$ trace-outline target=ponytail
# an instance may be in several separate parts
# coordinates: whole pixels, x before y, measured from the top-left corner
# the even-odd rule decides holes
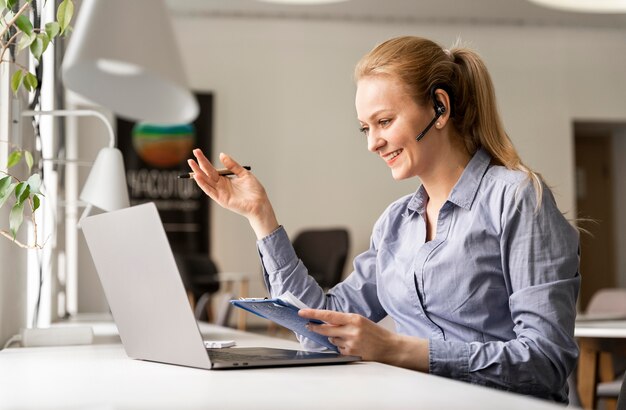
[[[458,68],[458,80],[453,102],[456,115],[453,116],[452,121],[455,127],[464,138],[466,147],[471,154],[481,146],[490,153],[495,163],[512,170],[519,170],[527,174],[528,178],[534,185],[538,209],[541,202],[543,192],[542,177],[524,164],[504,128],[497,109],[494,87],[486,66],[478,54],[468,48],[453,47],[448,53]]]

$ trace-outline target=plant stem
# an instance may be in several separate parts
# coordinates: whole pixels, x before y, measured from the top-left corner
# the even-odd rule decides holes
[[[31,5],[29,3],[25,3],[18,11],[13,17],[6,25],[5,27],[0,34],[0,39],[2,39],[10,28],[12,26],[13,26],[18,17]]]
[[[2,63],[6,62],[11,63],[26,71],[29,71],[27,67],[21,64],[16,62],[12,62],[8,60],[1,60],[1,56],[0,58],[0,63]]]
[[[0,170],[0,173],[2,173],[12,178],[19,183],[22,182],[20,179],[9,173],[3,170]]]
[[[15,40],[15,38],[22,32],[18,31],[7,41],[7,43],[2,45],[2,51],[0,55],[0,61],[4,61],[4,55],[11,45]]]
[[[13,235],[10,233],[4,230],[0,230],[0,234],[13,242],[18,246],[25,249],[41,249],[44,247],[43,246],[36,243],[32,245],[28,245],[23,243],[16,239],[13,239]]]

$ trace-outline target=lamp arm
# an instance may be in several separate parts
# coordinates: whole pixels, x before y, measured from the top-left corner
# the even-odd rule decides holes
[[[114,148],[116,144],[116,138],[111,124],[106,116],[100,112],[95,110],[53,110],[41,111],[29,110],[25,110],[20,114],[24,117],[33,116],[60,116],[64,117],[71,116],[91,116],[99,118],[105,125],[107,129],[109,136],[110,141],[109,146],[110,148]]]

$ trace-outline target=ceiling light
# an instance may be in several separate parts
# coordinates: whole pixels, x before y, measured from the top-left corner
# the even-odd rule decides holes
[[[528,0],[534,3],[543,6],[568,11],[590,13],[604,13],[608,14],[615,13],[626,13],[626,0]]]

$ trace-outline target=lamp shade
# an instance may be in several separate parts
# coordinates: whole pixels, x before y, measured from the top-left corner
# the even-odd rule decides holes
[[[621,14],[626,14],[626,0],[529,0],[533,3],[543,6],[567,11],[587,13],[595,13],[608,14],[612,13]]]
[[[78,14],[77,20],[67,48],[62,66],[63,81],[67,88],[127,119],[162,124],[191,123],[199,113],[198,103],[187,87],[186,79],[166,6],[162,0],[84,0]]]
[[[119,149],[107,147],[100,150],[97,156],[86,182],[80,195],[80,199],[85,202],[106,211],[110,211],[119,209],[129,207],[129,200],[122,153]]]

